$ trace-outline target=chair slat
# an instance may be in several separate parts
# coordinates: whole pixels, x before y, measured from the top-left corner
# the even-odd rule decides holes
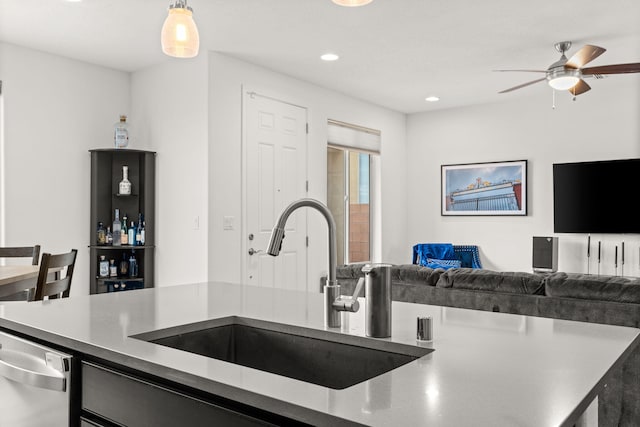
[[[46,297],[52,298],[60,294],[64,297],[68,297],[71,285],[77,253],[77,249],[72,249],[70,253],[55,254],[43,253],[40,265],[40,269],[34,299],[36,301],[42,300]],[[65,277],[58,278],[63,272]]]
[[[35,246],[13,247],[0,247],[0,258],[32,258],[32,265],[38,265],[40,250],[40,245],[33,245]]]

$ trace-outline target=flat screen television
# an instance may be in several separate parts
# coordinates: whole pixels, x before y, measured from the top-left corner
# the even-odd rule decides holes
[[[554,233],[640,233],[640,213],[635,207],[640,189],[640,159],[624,159],[616,160],[553,164]]]

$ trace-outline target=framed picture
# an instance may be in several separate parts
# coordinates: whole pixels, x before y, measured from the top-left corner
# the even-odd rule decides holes
[[[527,160],[451,165],[441,165],[441,216],[496,215],[502,216],[515,215],[527,216]]]

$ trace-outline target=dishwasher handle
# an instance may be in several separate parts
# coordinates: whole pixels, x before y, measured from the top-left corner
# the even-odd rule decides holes
[[[66,391],[66,379],[62,373],[46,373],[38,372],[24,368],[8,362],[0,358],[0,375],[8,379],[24,384],[39,388],[64,392]],[[27,360],[33,356],[24,353],[12,352],[15,359]]]

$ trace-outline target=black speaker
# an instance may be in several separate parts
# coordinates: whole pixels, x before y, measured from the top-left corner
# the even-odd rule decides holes
[[[533,237],[533,272],[556,272],[558,267],[558,237]]]

